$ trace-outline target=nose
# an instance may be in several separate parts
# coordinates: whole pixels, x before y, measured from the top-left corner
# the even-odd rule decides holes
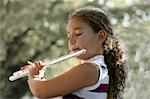
[[[72,45],[75,45],[76,43],[76,41],[74,37],[70,37],[69,43]]]
[[[75,49],[76,49],[77,45],[76,39],[72,37],[70,38],[68,44],[69,42],[69,50],[72,51]]]

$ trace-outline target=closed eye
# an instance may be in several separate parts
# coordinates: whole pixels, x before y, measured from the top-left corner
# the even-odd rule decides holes
[[[82,35],[82,33],[77,33],[76,36],[78,36]]]
[[[84,33],[79,32],[81,33],[74,33],[74,36],[73,37],[77,37],[83,34]],[[67,39],[70,40],[70,38],[73,38],[69,36],[67,36]]]

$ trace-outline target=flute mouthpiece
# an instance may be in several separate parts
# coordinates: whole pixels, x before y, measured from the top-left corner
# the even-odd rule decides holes
[[[86,55],[86,49],[82,49],[84,55],[85,53]]]

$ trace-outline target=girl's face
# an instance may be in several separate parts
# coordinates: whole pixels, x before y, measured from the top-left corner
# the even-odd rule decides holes
[[[94,33],[93,29],[86,23],[83,21],[80,20],[82,19],[74,18],[70,20],[69,21],[67,27],[68,44],[68,46],[70,51],[77,51],[82,49],[86,49],[87,50],[86,54],[78,56],[77,58],[80,59],[87,59],[99,54],[101,54],[101,52],[102,48],[99,48],[103,45],[102,44],[99,39],[98,33]]]

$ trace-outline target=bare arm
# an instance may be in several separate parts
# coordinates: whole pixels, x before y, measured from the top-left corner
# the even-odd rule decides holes
[[[86,64],[82,64],[78,66],[77,66],[69,71],[57,77],[50,80],[45,81],[29,80],[28,81],[29,86],[32,93],[36,96],[42,98],[48,98],[56,96],[62,96],[68,94],[72,92],[80,89],[87,86],[93,85],[97,82],[99,75],[99,70],[98,70],[96,65],[91,63],[84,63]]]

